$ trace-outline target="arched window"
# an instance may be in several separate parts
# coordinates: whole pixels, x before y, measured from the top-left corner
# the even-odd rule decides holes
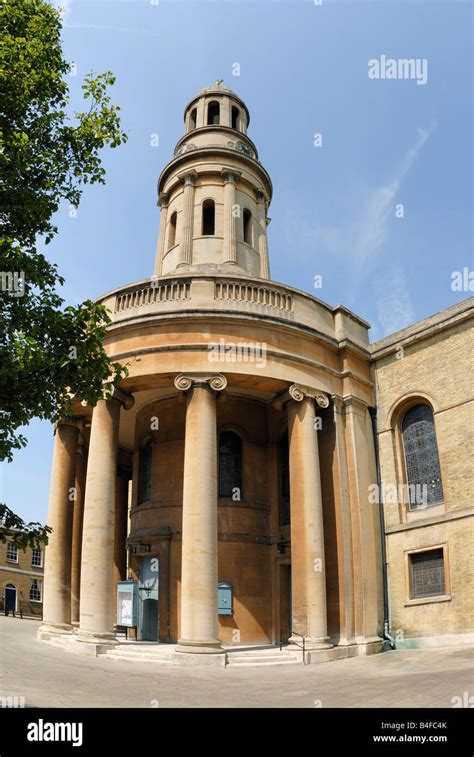
[[[220,434],[219,441],[219,497],[231,497],[237,493],[239,501],[242,497],[242,443],[240,438],[235,432],[227,431]]]
[[[233,106],[231,110],[231,127],[234,129],[238,129],[238,124],[239,110],[237,107]]]
[[[208,104],[208,112],[207,125],[219,125],[220,121],[220,106],[218,102],[213,101]]]
[[[197,118],[197,109],[195,108],[194,107],[190,114],[189,121],[189,130],[193,130],[196,128]]]
[[[208,199],[203,202],[202,211],[202,235],[215,235],[215,204],[212,199]]]
[[[152,439],[147,439],[141,448],[139,452],[138,488],[138,492],[137,503],[138,505],[150,500],[151,494],[152,453],[153,449]]]
[[[171,216],[169,224],[168,241],[168,249],[175,245],[176,241],[177,214],[177,211],[174,211]]]
[[[401,426],[405,459],[407,482],[409,489],[409,503],[410,509],[414,510],[427,505],[433,505],[442,501],[443,497],[441,474],[433,415],[431,408],[425,404],[419,404],[410,408],[404,415]]]
[[[243,234],[244,242],[250,245],[252,244],[252,215],[249,209],[244,209],[243,214]]]
[[[280,525],[290,525],[290,489],[289,466],[289,451],[288,434],[286,433],[282,438],[278,446],[279,460],[279,519]]]

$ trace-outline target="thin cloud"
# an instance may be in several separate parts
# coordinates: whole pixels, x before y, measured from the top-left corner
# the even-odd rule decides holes
[[[369,195],[365,209],[356,224],[357,232],[352,250],[355,262],[365,266],[376,258],[386,241],[389,222],[393,217],[394,203],[401,186],[403,180],[414,164],[421,149],[433,132],[433,127],[429,130],[418,128],[418,138],[415,144],[405,154],[395,175],[390,183],[375,189]]]
[[[393,333],[407,326],[415,321],[415,315],[404,274],[399,262],[395,261],[391,263],[375,278],[374,287],[376,298],[376,310],[378,319],[385,335]]]

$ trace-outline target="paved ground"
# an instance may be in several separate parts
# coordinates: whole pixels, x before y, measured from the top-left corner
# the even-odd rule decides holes
[[[236,668],[218,669],[159,667],[144,662],[136,663],[79,657],[36,641],[35,635],[39,624],[35,621],[0,616],[0,696],[25,696],[26,706],[59,707],[299,707],[452,707],[452,696],[474,695],[473,651],[463,647],[428,650],[393,651],[377,655],[308,666],[240,669]]]

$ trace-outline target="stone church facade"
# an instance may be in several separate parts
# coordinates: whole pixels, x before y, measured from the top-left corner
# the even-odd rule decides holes
[[[394,628],[400,637],[466,636],[472,629],[472,593],[467,591],[468,572],[463,561],[472,546],[468,531],[472,518],[466,454],[472,425],[472,395],[467,374],[469,302],[372,345],[368,337],[369,324],[343,306],[332,307],[310,295],[270,279],[267,236],[268,210],[272,196],[272,183],[247,132],[250,116],[242,99],[219,83],[201,91],[185,108],[185,132],[158,181],[160,220],[154,275],[150,279],[122,287],[100,298],[113,317],[104,346],[112,359],[128,365],[128,376],[111,397],[90,408],[77,403],[76,414],[56,424],[48,521],[54,530],[46,552],[44,611],[41,640],[70,635],[71,649],[95,654],[116,643],[116,583],[128,579],[138,587],[140,607],[137,638],[177,644],[175,657],[195,661],[222,659],[230,647],[304,642],[311,661],[380,652]],[[388,508],[370,500],[376,482],[423,483],[429,467],[429,497],[421,508],[409,500]],[[408,481],[405,445],[412,445]],[[429,368],[433,361],[445,361],[438,374]]]

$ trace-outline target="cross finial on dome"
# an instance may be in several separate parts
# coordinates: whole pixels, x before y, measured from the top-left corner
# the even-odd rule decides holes
[[[221,79],[217,79],[219,80],[216,80],[215,84],[218,86],[220,86],[223,82],[225,80]]]

